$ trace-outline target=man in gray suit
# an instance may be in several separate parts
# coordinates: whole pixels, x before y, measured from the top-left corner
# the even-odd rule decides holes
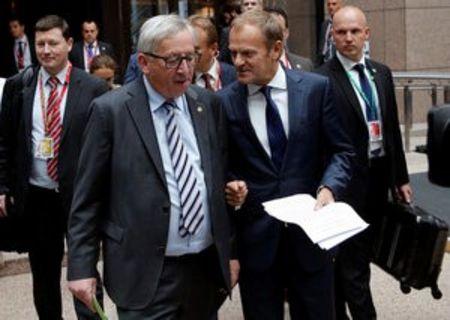
[[[297,55],[289,51],[287,47],[287,42],[289,35],[289,30],[288,17],[286,11],[280,7],[271,7],[263,9],[267,12],[273,15],[279,22],[283,30],[283,42],[284,48],[280,58],[281,63],[283,63],[284,67],[288,69],[300,70],[305,71],[311,72],[313,69],[313,65],[310,59]]]
[[[95,284],[94,272],[99,252],[99,242],[103,242],[104,282],[109,295],[117,306],[119,319],[207,319],[214,314],[219,292],[230,292],[237,279],[239,263],[232,259],[230,223],[225,202],[226,143],[223,109],[218,98],[207,90],[190,85],[197,56],[194,45],[194,32],[188,22],[175,15],[164,15],[151,18],[141,28],[138,46],[138,61],[144,76],[94,101],[81,153],[69,225],[69,262],[68,269],[69,287],[73,294],[87,305],[91,307]],[[227,200],[230,205],[241,205],[246,195],[245,182],[234,181],[227,184]]]

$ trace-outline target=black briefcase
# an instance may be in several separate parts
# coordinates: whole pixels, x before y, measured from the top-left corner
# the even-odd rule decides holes
[[[431,108],[428,114],[427,152],[429,164],[429,171],[428,175],[431,182],[438,185],[446,187],[450,187],[450,104],[438,107]]]
[[[386,208],[375,244],[374,262],[380,267],[399,281],[402,292],[409,293],[411,288],[420,289],[430,286],[432,295],[436,299],[440,299],[442,294],[438,287],[438,281],[448,236],[448,226],[446,222],[429,214],[419,207],[411,205],[396,203],[389,203]]]

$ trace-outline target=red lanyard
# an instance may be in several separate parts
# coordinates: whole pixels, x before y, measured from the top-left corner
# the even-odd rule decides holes
[[[47,118],[47,106],[45,102],[46,100],[43,86],[42,73],[41,73],[39,77],[39,86],[41,107],[43,120],[46,134],[48,133],[49,125],[50,124],[52,119]],[[65,95],[70,81],[70,77],[72,69],[72,64],[69,62],[63,87],[56,101],[55,100],[56,108],[60,108],[60,105]]]

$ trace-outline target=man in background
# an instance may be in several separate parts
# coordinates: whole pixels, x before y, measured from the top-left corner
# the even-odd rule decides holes
[[[12,18],[9,22],[9,27],[10,33],[13,39],[13,43],[9,55],[10,56],[9,60],[8,75],[10,76],[22,71],[29,66],[31,66],[36,60],[34,48],[34,44],[25,33],[25,26],[23,22],[18,18]]]
[[[113,48],[110,44],[102,41],[98,40],[99,31],[98,26],[96,22],[92,20],[87,20],[82,23],[82,36],[83,40],[75,43],[70,53],[69,58],[73,65],[78,68],[85,70],[87,72],[89,72],[91,62],[94,57],[101,54],[105,54],[110,56],[114,58],[115,57]]]
[[[289,51],[287,45],[287,41],[289,37],[289,30],[288,17],[286,11],[279,7],[272,7],[263,9],[267,12],[274,15],[279,22],[283,30],[283,43],[284,47],[280,59],[280,61],[286,69],[292,69],[306,71],[310,72],[313,68],[313,65],[310,59],[305,58],[295,54]]]
[[[397,112],[397,107],[392,74],[388,67],[367,58],[364,54],[364,44],[369,38],[370,32],[365,15],[359,8],[348,6],[337,11],[333,18],[333,35],[337,51],[336,55],[318,70],[322,74],[328,76],[334,87],[336,104],[344,116],[343,120],[356,151],[356,165],[353,174],[348,195],[343,200],[351,204],[361,217],[370,224],[368,229],[341,244],[335,261],[336,275],[336,302],[337,320],[349,319],[346,313],[346,303],[353,319],[367,320],[376,318],[376,312],[370,289],[370,264],[373,254],[373,243],[376,238],[376,232],[381,220],[384,207],[388,200],[388,194],[390,190],[394,197],[408,204],[412,198]]]
[[[195,66],[194,81],[195,84],[212,91],[218,91],[229,84],[236,80],[236,75],[234,67],[225,63],[217,61],[218,49],[218,36],[216,28],[209,18],[196,15],[190,17],[189,20],[196,33],[197,39],[197,44],[196,49],[199,54],[199,58]]]

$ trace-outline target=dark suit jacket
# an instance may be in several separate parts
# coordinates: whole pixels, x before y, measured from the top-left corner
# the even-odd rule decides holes
[[[84,51],[84,43],[83,41],[79,41],[74,44],[72,49],[69,55],[69,58],[73,65],[74,66],[83,70],[85,70]],[[114,51],[111,45],[111,44],[105,42],[99,41],[98,42],[98,43],[100,54],[105,54],[111,56],[114,60],[115,58]]]
[[[260,143],[250,121],[247,103],[247,87],[237,82],[219,92],[225,106],[229,130],[230,170],[233,177],[246,181],[249,191],[248,198],[237,216],[237,246],[242,268],[264,270],[273,264],[284,224],[269,216],[263,209],[261,202],[298,193],[307,193],[315,196],[318,187],[322,185],[328,186],[333,192],[336,199],[341,199],[350,179],[352,167],[353,150],[341,124],[337,110],[333,103],[331,86],[326,78],[314,74],[286,70],[289,106],[289,132],[287,148],[282,167],[279,173]],[[312,271],[320,269],[330,257],[311,242],[300,228],[289,228],[292,252],[304,270]],[[330,151],[330,157],[325,159],[326,150]]]
[[[169,227],[170,203],[161,156],[149,106],[147,93],[142,79],[138,79],[95,100],[86,130],[75,187],[75,191],[69,223],[68,238],[69,257],[68,276],[69,280],[94,277],[99,247],[99,239],[103,240],[104,282],[111,299],[120,307],[130,309],[143,309],[154,297],[163,266]],[[218,275],[229,288],[230,230],[224,197],[224,183],[226,151],[223,109],[218,98],[204,89],[192,86],[186,93],[200,152],[207,190],[214,242],[218,252],[222,274]]]
[[[368,143],[369,137],[366,122],[357,97],[342,65],[336,56],[316,71],[322,74],[328,76],[334,87],[336,105],[344,115],[343,119],[349,135],[355,148],[356,156],[356,163],[355,170],[351,185],[350,198],[346,200],[351,203],[358,211],[364,215],[360,208],[364,205],[368,183],[368,170],[369,166],[368,151]],[[382,118],[382,124],[385,150],[389,165],[389,172],[385,173],[390,179],[391,187],[403,185],[409,181],[399,125],[396,100],[393,81],[391,72],[387,66],[381,64],[370,60],[366,60],[368,66],[372,73],[376,84]]]
[[[287,58],[293,69],[298,70],[310,72],[313,70],[313,65],[310,59],[299,56],[288,51],[286,51]]]
[[[15,43],[14,39],[10,39],[9,45],[5,46],[7,59],[7,63],[4,67],[4,70],[2,67],[2,75],[5,77],[9,77],[14,75],[18,73],[19,71],[15,60],[14,51],[14,47]],[[37,62],[34,41],[34,39],[28,36],[27,36],[29,44],[31,59],[32,64],[35,65]]]
[[[318,44],[316,52],[316,62],[315,60],[316,65],[321,65],[324,63],[324,59],[325,57],[323,53],[324,47],[326,44],[326,34],[328,27],[332,22],[331,18],[327,17],[322,23],[320,28],[320,32],[318,40]],[[333,46],[332,51],[333,49],[333,55],[335,55],[335,49]]]
[[[221,71],[219,76],[222,83],[222,88],[224,88],[233,82],[236,81],[237,77],[235,68],[231,65],[223,62],[220,62]]]
[[[133,53],[130,57],[128,63],[124,77],[124,84],[125,84],[129,83],[143,75],[142,74],[142,72],[138,64],[137,57],[137,53]]]
[[[20,217],[24,212],[24,206],[29,188],[29,180],[32,162],[32,120],[33,104],[38,75],[37,67],[33,76],[28,83],[22,84],[22,73],[17,75],[7,81],[5,88],[0,119],[0,194],[11,194],[15,200],[16,212]],[[88,116],[89,106],[92,100],[108,90],[106,83],[76,68],[72,68],[63,121],[63,128],[58,161],[59,185],[65,213],[68,214],[72,197],[73,183],[79,154],[81,146],[81,137],[85,127]]]

